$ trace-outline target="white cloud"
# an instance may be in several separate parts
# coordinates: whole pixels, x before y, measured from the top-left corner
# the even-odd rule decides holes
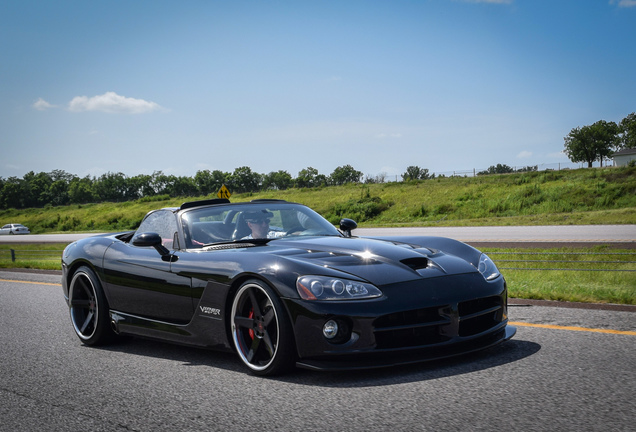
[[[380,139],[389,138],[401,138],[403,134],[399,133],[393,133],[389,134],[385,133],[381,133],[376,135],[376,138]]]
[[[517,158],[522,159],[531,157],[533,154],[532,152],[523,150],[525,151],[521,151],[517,156]]]
[[[56,107],[55,106],[49,103],[40,97],[33,105],[33,108],[37,110],[43,111],[52,108]]]
[[[96,96],[89,98],[85,96],[78,96],[72,99],[69,104],[69,110],[74,112],[91,111],[99,111],[111,113],[138,114],[159,110],[162,107],[156,103],[138,99],[121,96],[113,92],[106,92],[105,94]]]
[[[636,0],[610,0],[609,4],[617,4],[619,8],[620,7],[624,7],[626,8],[631,7],[635,7],[636,5]]]
[[[547,155],[549,158],[560,159],[567,157],[564,152],[565,151],[561,151],[559,152],[555,152],[547,154]]]

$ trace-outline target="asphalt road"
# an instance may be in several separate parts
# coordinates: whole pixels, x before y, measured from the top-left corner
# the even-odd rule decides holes
[[[636,245],[636,225],[567,225],[565,226],[519,226],[475,227],[414,227],[392,228],[360,228],[354,231],[354,235],[363,236],[381,236],[408,235],[439,236],[452,238],[472,244],[506,243],[510,244],[519,243],[615,243],[627,247]],[[0,236],[0,243],[44,243],[48,242],[67,243],[95,234],[70,234],[27,235],[17,236]]]
[[[393,228],[361,228],[355,231],[356,235],[373,236],[404,235],[422,235],[448,237],[467,242],[636,242],[636,225],[566,225],[564,226],[500,226],[478,227],[415,227]]]
[[[347,431],[402,430],[467,431],[483,430],[542,431],[632,431],[636,420],[633,403],[636,398],[636,313],[518,305],[510,306],[510,320],[532,326],[519,326],[516,337],[505,344],[469,357],[397,368],[351,373],[320,373],[300,370],[281,378],[267,379],[250,376],[233,355],[132,338],[108,348],[90,348],[82,345],[73,332],[57,275],[4,272],[0,275],[0,431],[43,431],[76,430],[104,431],[223,430]],[[565,329],[561,326],[624,332],[618,333]]]

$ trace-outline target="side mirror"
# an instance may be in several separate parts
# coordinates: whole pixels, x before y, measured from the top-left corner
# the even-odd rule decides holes
[[[354,220],[346,218],[342,218],[340,222],[340,229],[343,233],[345,237],[350,238],[351,236],[351,231],[357,228],[357,224]]]
[[[169,250],[163,246],[162,242],[162,238],[156,233],[151,232],[149,233],[143,233],[135,237],[133,241],[133,246],[146,247],[154,247],[158,251],[160,255],[165,256],[170,254]]]

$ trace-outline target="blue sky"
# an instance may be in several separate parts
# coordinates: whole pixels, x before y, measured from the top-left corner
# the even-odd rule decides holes
[[[392,178],[413,164],[437,173],[485,168],[498,163],[516,166],[568,163],[562,152],[564,138],[572,128],[604,120],[618,122],[636,108],[636,0],[544,0],[240,1],[0,1],[0,178],[58,169],[81,176],[120,172],[130,176],[161,171],[167,174],[194,176],[199,169],[231,171],[245,165],[262,174],[285,169],[294,177],[309,165],[327,176],[338,166],[349,164],[371,177],[383,173]]]

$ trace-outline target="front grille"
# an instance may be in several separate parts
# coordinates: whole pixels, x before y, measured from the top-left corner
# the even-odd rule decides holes
[[[384,315],[377,318],[374,322],[374,332],[377,349],[387,349],[425,347],[444,343],[454,339],[470,337],[485,332],[501,323],[504,317],[504,304],[501,296],[492,296],[462,302],[406,311]]]
[[[502,298],[499,296],[494,296],[458,303],[458,310],[460,322],[458,334],[461,338],[475,335],[486,331],[502,321],[504,311]]]

